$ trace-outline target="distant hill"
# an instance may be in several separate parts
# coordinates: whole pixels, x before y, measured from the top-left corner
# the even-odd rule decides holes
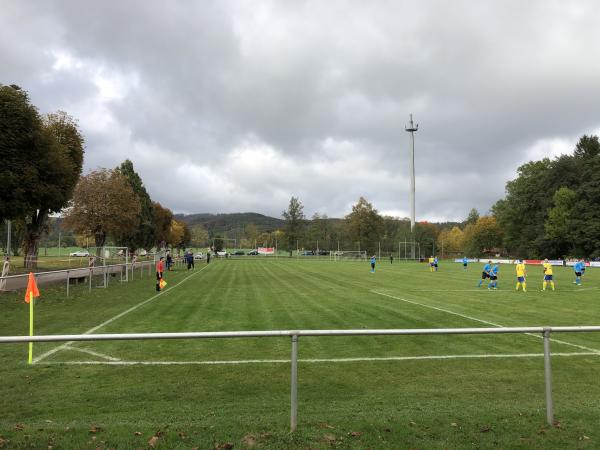
[[[191,227],[198,224],[202,225],[208,230],[211,235],[220,234],[243,233],[246,226],[251,223],[255,225],[259,232],[270,232],[282,227],[286,222],[282,219],[267,216],[257,213],[249,212],[245,213],[217,214],[202,213],[185,215],[176,213],[175,218],[183,221]]]

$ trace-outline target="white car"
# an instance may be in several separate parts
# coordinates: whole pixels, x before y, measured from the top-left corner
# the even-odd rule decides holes
[[[70,254],[71,257],[89,257],[90,255],[88,251],[84,250],[79,250],[81,251],[78,251],[71,253]]]
[[[205,255],[201,252],[197,252],[199,253],[194,254],[194,259],[197,260],[205,259]]]

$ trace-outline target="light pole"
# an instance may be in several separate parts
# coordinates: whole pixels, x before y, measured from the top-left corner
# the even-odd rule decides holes
[[[11,246],[12,245],[11,241],[12,223],[9,219],[7,222],[7,256],[10,257],[11,255]]]
[[[414,134],[418,129],[418,124],[413,124],[413,118],[411,113],[410,116],[410,124],[407,128],[406,126],[404,130],[410,133],[411,148],[410,146],[410,191],[411,189],[410,198],[411,220],[411,234],[412,238],[411,249],[411,258],[414,259],[415,257],[415,244],[414,239],[415,217],[415,173],[414,150]]]

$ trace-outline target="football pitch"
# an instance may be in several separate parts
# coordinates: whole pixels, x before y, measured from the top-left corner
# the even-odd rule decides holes
[[[545,424],[543,349],[541,336],[526,334],[407,336],[300,337],[299,342],[298,389],[298,431],[289,433],[290,387],[290,337],[187,340],[115,341],[34,344],[34,365],[27,365],[27,344],[0,344],[0,448],[263,448],[598,448],[600,411],[600,333],[554,334],[551,341],[556,428]],[[443,262],[438,273],[430,273],[426,264],[381,261],[372,274],[368,262],[340,262],[312,260],[250,258],[198,264],[193,272],[181,269],[166,274],[167,288],[157,295],[152,276],[125,283],[111,282],[108,289],[73,287],[69,299],[60,288],[43,289],[36,306],[36,334],[126,333],[322,329],[443,328],[600,325],[600,269],[589,269],[580,288],[572,284],[571,268],[555,268],[556,291],[541,292],[542,271],[540,266],[529,266],[528,293],[514,291],[514,266],[501,266],[498,291],[477,287],[482,264],[471,264],[466,272],[459,263]],[[28,310],[20,293],[0,296],[2,336],[28,334]]]

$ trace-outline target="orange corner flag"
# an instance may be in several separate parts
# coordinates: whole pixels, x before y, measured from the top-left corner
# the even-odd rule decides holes
[[[40,293],[38,288],[34,277],[32,272],[30,272],[29,275],[28,283],[27,288],[25,294],[25,303],[29,303],[32,298],[36,296],[36,298],[40,296]]]
[[[163,289],[167,284],[167,282],[163,279],[161,277],[159,284],[160,289]]]

